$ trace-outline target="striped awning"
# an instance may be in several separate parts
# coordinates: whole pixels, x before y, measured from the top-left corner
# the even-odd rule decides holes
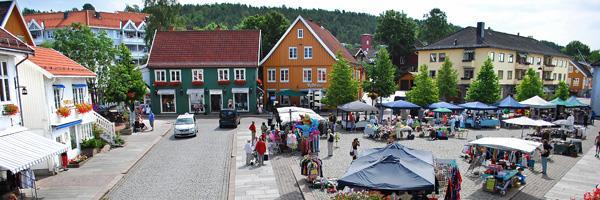
[[[43,161],[50,159],[54,156],[67,151],[68,147],[65,145],[54,141],[50,139],[25,130],[21,131],[0,135],[0,168],[8,170],[14,173],[27,169]]]
[[[175,90],[173,89],[159,89],[157,92],[158,95],[173,95],[175,94]]]

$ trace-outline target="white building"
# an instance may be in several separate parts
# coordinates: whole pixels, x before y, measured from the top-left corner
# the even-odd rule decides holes
[[[25,18],[30,32],[35,44],[39,45],[44,42],[53,40],[54,30],[63,28],[74,23],[80,23],[89,26],[95,34],[103,31],[113,40],[115,47],[123,43],[130,49],[134,61],[138,64],[145,62],[148,51],[144,41],[146,25],[146,19],[149,15],[144,13],[124,12],[118,11],[114,13],[106,12],[99,12],[91,10],[84,10],[82,11],[71,11],[65,12],[43,13],[26,15]]]

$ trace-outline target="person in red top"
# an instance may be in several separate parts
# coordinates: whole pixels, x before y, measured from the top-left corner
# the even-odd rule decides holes
[[[254,141],[256,137],[256,128],[255,123],[253,120],[252,123],[249,128],[250,132],[251,130],[252,136],[251,134],[252,138],[252,141]]]
[[[600,157],[600,132],[599,132],[595,139],[596,149],[596,153],[595,157]]]
[[[264,155],[266,152],[266,144],[263,139],[260,139],[257,143],[255,149],[257,151],[258,155],[258,162],[259,166],[265,165],[264,164]]]

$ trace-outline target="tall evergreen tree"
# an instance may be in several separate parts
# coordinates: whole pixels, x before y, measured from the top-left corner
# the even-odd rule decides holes
[[[567,100],[569,97],[570,93],[568,85],[564,81],[560,81],[556,90],[555,91],[554,98],[559,98],[563,100]]]
[[[452,25],[447,22],[447,18],[446,13],[438,8],[434,8],[427,14],[425,14],[425,19],[420,29],[419,34],[420,39],[430,44],[439,40],[447,36],[451,33],[452,29]]]
[[[397,85],[394,80],[395,76],[396,70],[394,66],[391,62],[388,51],[384,48],[377,51],[377,59],[375,65],[367,67],[367,79],[363,83],[364,92],[373,93],[380,97],[386,97],[392,95],[396,91]]]
[[[414,80],[414,85],[411,90],[407,92],[406,97],[407,95],[407,100],[420,106],[425,106],[438,101],[439,99],[437,86],[436,85],[431,77],[429,77],[429,71],[427,65],[421,65],[419,68],[419,72],[416,76]]]
[[[336,106],[351,102],[357,100],[358,92],[358,82],[353,78],[352,73],[352,68],[350,64],[346,61],[340,53],[336,54],[337,62],[333,66],[333,70],[329,76],[329,86],[327,89],[327,96],[323,100],[324,103],[330,106]]]
[[[532,97],[537,96],[535,95],[542,97],[544,96],[543,88],[543,84],[540,77],[538,75],[532,68],[529,68],[520,84],[517,86],[516,91],[516,99],[520,101],[522,101]]]
[[[477,76],[476,80],[472,82],[467,91],[466,100],[471,101],[478,101],[483,103],[490,104],[494,103],[501,98],[500,94],[500,90],[499,81],[494,69],[493,65],[489,57],[484,63],[481,68]]]
[[[387,45],[392,59],[392,63],[396,66],[400,66],[401,64],[402,57],[409,54],[414,50],[414,46],[416,39],[416,32],[417,26],[414,20],[404,13],[392,10],[388,10],[382,14],[377,18],[377,26],[375,34],[375,39]]]
[[[256,29],[261,30],[261,57],[265,56],[274,46],[290,25],[290,21],[282,14],[276,11],[272,11],[265,14],[246,17],[242,21],[238,26],[239,29]]]
[[[442,100],[446,101],[451,98],[458,96],[458,72],[454,69],[451,61],[447,57],[438,73],[436,80],[436,84],[439,90],[439,95]]]
[[[178,15],[180,14],[180,10],[181,6],[176,0],[144,0],[144,7],[143,12],[150,14],[147,22],[146,31],[146,35],[145,40],[147,45],[150,46],[152,43],[152,39],[154,35],[155,30],[163,31],[167,30],[171,26],[175,26],[177,22]]]

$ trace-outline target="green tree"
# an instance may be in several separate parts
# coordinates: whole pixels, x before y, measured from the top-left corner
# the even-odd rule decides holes
[[[377,52],[377,58],[376,62],[374,66],[367,66],[367,74],[368,78],[363,83],[364,92],[373,93],[380,97],[386,97],[392,95],[396,91],[397,85],[394,80],[396,71],[396,69],[391,62],[388,51],[384,47]]]
[[[476,80],[471,83],[467,91],[466,99],[469,101],[478,101],[483,103],[490,104],[494,103],[501,98],[500,94],[500,90],[499,81],[497,76],[494,70],[494,67],[489,57],[484,63],[479,72],[477,76]]]
[[[411,90],[407,92],[406,97],[407,95],[407,100],[420,106],[425,106],[438,101],[439,99],[437,86],[436,85],[431,77],[429,77],[429,71],[427,65],[421,65],[419,68],[419,72],[414,79],[414,85]]]
[[[562,46],[551,41],[541,40],[540,39],[540,43],[541,43],[551,48],[556,50],[557,51],[563,51],[561,50],[565,47],[563,46]]]
[[[54,36],[53,48],[97,74],[97,86],[100,91],[106,88],[107,72],[109,66],[114,62],[116,55],[112,39],[108,37],[104,31],[94,34],[89,27],[78,23],[75,23],[67,27],[55,31]],[[88,80],[88,84],[91,88],[96,85],[96,83]]]
[[[226,30],[230,29],[226,26],[222,24],[214,23],[216,22],[211,22],[211,23],[206,25],[206,26],[201,29],[204,30],[212,30],[210,31],[219,30]]]
[[[144,7],[143,12],[150,14],[147,22],[146,31],[146,35],[145,40],[147,45],[150,46],[152,43],[152,39],[156,30],[163,31],[167,30],[171,26],[176,26],[181,6],[176,0],[144,0]]]
[[[541,79],[537,73],[531,68],[529,68],[520,84],[517,86],[516,91],[516,98],[518,101],[522,101],[528,99],[537,95],[538,96],[543,97],[544,95],[543,88],[543,84]]]
[[[126,6],[124,10],[126,12],[141,12],[141,10],[137,4],[133,4],[133,5],[126,4]]]
[[[83,9],[81,10],[95,10],[95,8],[92,4],[88,3],[85,3],[82,7]]]
[[[102,98],[104,102],[113,102],[120,103],[124,102],[128,104],[130,103],[128,93],[134,93],[133,100],[141,100],[146,93],[146,86],[142,78],[141,71],[137,69],[134,63],[129,50],[123,43],[117,48],[119,60],[115,65],[110,68],[107,84],[107,87],[102,90],[103,94]]]
[[[587,59],[588,62],[591,63],[595,63],[595,62],[600,60],[600,50],[595,50],[591,52]]]
[[[254,29],[261,30],[261,47],[261,57],[266,55],[274,46],[290,25],[290,21],[280,12],[272,11],[265,14],[259,15],[255,15],[244,18],[238,26],[239,29]]]
[[[350,64],[346,61],[340,53],[336,53],[337,61],[333,66],[333,70],[329,76],[329,86],[327,89],[327,96],[323,100],[324,103],[330,106],[336,106],[340,105],[357,100],[358,92],[358,83],[352,76],[352,68]]]
[[[565,81],[560,81],[556,90],[555,91],[554,98],[559,98],[563,100],[567,100],[569,98],[570,94],[569,88]]]
[[[447,36],[451,33],[452,29],[451,25],[447,22],[447,18],[446,13],[438,8],[434,8],[427,14],[425,14],[425,18],[419,32],[419,38],[423,41],[427,42],[429,44],[433,43]]]
[[[414,46],[416,39],[416,32],[417,26],[414,20],[410,18],[404,13],[392,10],[386,11],[377,18],[377,26],[375,34],[375,38],[382,43],[387,45],[392,59],[392,63],[396,66],[400,66],[402,57],[409,54],[414,50]]]
[[[445,101],[451,98],[458,96],[458,72],[454,69],[451,61],[447,57],[438,73],[436,80],[436,84],[439,90],[439,95],[441,99]]]
[[[590,54],[590,47],[585,44],[579,41],[575,40],[567,44],[563,50],[563,54],[564,53],[575,58],[579,61],[583,61],[587,60],[587,59]]]

